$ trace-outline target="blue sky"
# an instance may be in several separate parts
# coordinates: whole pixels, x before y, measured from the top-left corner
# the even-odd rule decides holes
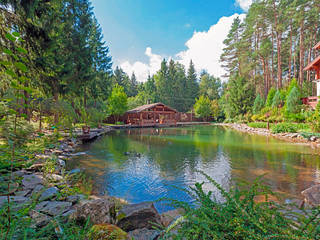
[[[104,37],[109,47],[114,62],[114,66],[119,65],[129,74],[134,71],[140,81],[144,81],[148,73],[153,74],[158,68],[159,62],[163,58],[172,58],[180,61],[185,64],[193,59],[198,70],[205,69],[215,73],[214,69],[208,69],[212,59],[207,59],[207,64],[198,52],[207,52],[200,49],[198,45],[208,45],[208,48],[212,48],[209,40],[202,42],[199,38],[197,43],[193,43],[194,47],[186,46],[187,42],[191,40],[191,43],[202,35],[202,39],[210,32],[210,28],[215,26],[220,22],[220,28],[224,35],[226,31],[236,14],[241,14],[246,10],[250,0],[159,0],[92,0],[92,4],[94,8],[94,12],[103,30]],[[218,39],[222,37],[217,29],[214,33]],[[224,21],[219,21],[224,17]],[[220,75],[216,70],[216,75]]]

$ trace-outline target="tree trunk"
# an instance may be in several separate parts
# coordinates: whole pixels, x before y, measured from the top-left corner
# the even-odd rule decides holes
[[[59,121],[59,115],[57,111],[55,109],[54,114],[54,124],[57,125]],[[59,96],[58,97],[58,93],[56,90],[54,93],[54,101],[56,105],[58,104]]]
[[[282,34],[281,33],[277,33],[277,47],[278,63],[278,69],[277,73],[278,85],[278,89],[281,89],[282,87],[282,71],[281,64],[282,66],[281,52],[281,48],[282,44],[281,37]]]
[[[301,22],[300,27],[300,56],[299,63],[299,82],[301,87],[304,79],[304,71],[303,73],[304,65],[304,56],[305,52],[304,45],[304,18]]]
[[[293,35],[292,30],[293,32],[292,25],[292,21],[291,19],[290,26],[290,46],[289,53],[288,68],[288,80],[290,83],[291,77],[292,72],[291,74],[292,63],[291,65],[292,57],[292,33]]]

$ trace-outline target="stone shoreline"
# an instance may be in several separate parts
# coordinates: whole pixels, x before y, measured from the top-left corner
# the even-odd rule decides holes
[[[65,170],[67,160],[75,155],[76,147],[83,143],[75,139],[71,139],[66,136],[65,140],[59,142],[58,148],[46,149],[44,153],[35,155],[36,160],[31,167],[12,172],[15,183],[11,188],[10,201],[13,206],[13,210],[17,210],[26,208],[33,204],[35,207],[30,209],[28,214],[32,221],[32,228],[41,228],[50,223],[57,223],[56,219],[60,219],[62,223],[70,220],[74,220],[79,223],[84,223],[89,218],[94,225],[93,229],[98,232],[104,231],[110,234],[115,233],[119,235],[119,239],[156,239],[161,235],[161,230],[155,230],[153,223],[166,229],[173,221],[179,217],[181,212],[178,210],[169,211],[160,215],[151,202],[144,202],[136,204],[130,204],[124,200],[105,195],[101,196],[79,194],[72,191],[73,187],[72,179],[82,172],[79,168],[68,171]],[[7,196],[0,196],[0,208],[5,207],[7,203]],[[103,135],[113,129],[109,127],[103,130]],[[60,225],[59,229],[64,229]]]
[[[298,144],[302,144],[316,149],[320,149],[320,138],[316,137],[317,136],[312,136],[308,139],[304,138],[303,136],[298,133],[279,133],[275,134],[271,132],[272,131],[264,128],[252,128],[245,124],[231,123],[222,123],[220,124],[215,124],[215,125],[228,127],[240,132],[242,132],[250,134],[254,134],[271,137],[274,137],[278,139]]]

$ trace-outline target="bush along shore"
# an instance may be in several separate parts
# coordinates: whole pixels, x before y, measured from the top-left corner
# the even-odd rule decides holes
[[[266,136],[271,136],[283,140],[291,142],[309,145],[315,148],[320,148],[320,134],[300,131],[298,130],[302,127],[301,124],[289,123],[270,123],[268,128],[268,123],[262,122],[252,122],[247,124],[243,123],[229,123],[215,124],[217,125],[229,127],[233,129],[238,131],[243,132],[250,134],[256,134]]]

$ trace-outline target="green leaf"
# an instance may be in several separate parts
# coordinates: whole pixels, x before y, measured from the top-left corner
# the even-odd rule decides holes
[[[27,68],[25,64],[21,62],[16,62],[15,65],[17,68],[23,72],[27,72],[28,69]]]
[[[27,50],[23,48],[19,47],[18,46],[17,50],[22,53],[27,54]]]
[[[13,54],[12,51],[6,48],[5,49],[4,47],[3,52],[9,55],[12,55]]]
[[[16,75],[11,69],[7,69],[6,72],[7,74],[15,78],[16,76]]]
[[[17,41],[16,40],[16,38],[9,33],[6,33],[5,36],[7,39],[13,42]]]
[[[11,62],[7,61],[0,61],[0,64],[4,66],[8,66],[11,65]]]
[[[19,37],[21,35],[17,32],[13,32],[12,35],[16,37]]]

